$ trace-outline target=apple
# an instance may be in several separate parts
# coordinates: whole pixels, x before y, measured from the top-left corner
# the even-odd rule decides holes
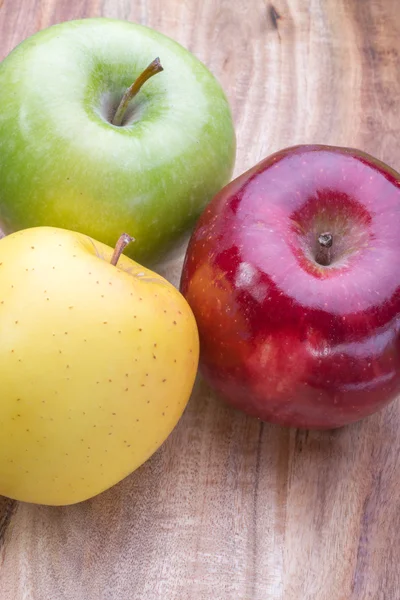
[[[131,22],[102,18],[92,18],[58,24],[41,31],[21,43],[0,65],[0,224],[6,233],[35,226],[53,226],[81,232],[112,246],[122,231],[128,230],[137,242],[126,250],[129,255],[145,265],[153,263],[177,244],[181,237],[195,222],[207,202],[230,180],[235,157],[235,135],[229,105],[220,84],[203,64],[179,44],[158,32]]]
[[[182,273],[181,288],[196,317],[200,338],[200,366],[205,379],[233,406],[263,420],[294,427],[329,429],[352,423],[377,411],[394,399],[400,391],[400,273],[398,266],[400,247],[400,175],[378,160],[356,149],[313,145],[303,145],[282,150],[265,159],[224,188],[206,208],[190,240]]]
[[[127,240],[123,236],[115,250],[82,234],[50,227],[38,227],[17,232],[0,240],[0,494],[22,501],[52,505],[67,505],[87,499],[112,486],[137,468],[152,455],[173,430],[185,408],[195,380],[198,361],[198,336],[196,324],[189,306],[178,290],[160,276],[120,254]]]

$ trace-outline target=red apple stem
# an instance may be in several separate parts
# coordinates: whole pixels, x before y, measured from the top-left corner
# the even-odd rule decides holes
[[[123,234],[122,234],[118,240],[113,253],[111,260],[111,265],[116,266],[120,257],[127,245],[134,241],[135,241],[135,239],[129,235],[125,233]]]
[[[159,59],[157,56],[137,78],[129,88],[125,92],[123,96],[112,120],[112,124],[116,126],[121,126],[127,109],[129,104],[139,91],[145,82],[154,75],[164,70]]]
[[[329,232],[324,232],[319,235],[318,238],[317,250],[315,259],[317,263],[323,266],[329,266],[331,263],[332,255],[333,235]]]

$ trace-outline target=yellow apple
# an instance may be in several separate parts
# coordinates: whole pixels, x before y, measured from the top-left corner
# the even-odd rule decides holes
[[[178,421],[188,401],[196,376],[199,349],[197,327],[191,311],[183,296],[165,279],[122,255],[115,266],[111,264],[113,249],[82,234],[49,227],[38,227],[17,232],[0,240],[0,494],[23,501],[53,505],[72,504],[89,498],[112,486],[145,462],[166,439]]]

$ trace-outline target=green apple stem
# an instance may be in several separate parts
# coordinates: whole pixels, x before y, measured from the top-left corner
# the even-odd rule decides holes
[[[125,233],[124,233],[119,238],[114,250],[111,260],[111,265],[116,266],[120,257],[127,245],[136,240],[134,238],[129,235]]]
[[[164,70],[159,59],[157,56],[137,78],[133,83],[126,91],[123,96],[112,120],[112,124],[116,126],[121,126],[127,109],[130,102],[136,95],[146,81],[154,75]]]
[[[328,266],[331,264],[332,256],[333,235],[329,232],[324,232],[319,235],[318,238],[317,250],[315,259],[320,265],[324,266]]]

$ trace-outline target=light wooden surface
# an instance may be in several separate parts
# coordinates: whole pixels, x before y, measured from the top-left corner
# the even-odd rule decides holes
[[[142,469],[96,499],[71,508],[45,508],[0,501],[0,600],[400,600],[400,431],[400,402],[356,426],[331,433],[302,433],[263,424],[227,409],[200,380],[183,419],[166,444]],[[186,46],[208,65],[224,85],[233,107],[238,136],[237,175],[277,148],[304,142],[354,145],[400,168],[400,14],[398,0],[276,0],[274,6],[262,0],[62,0],[0,0],[0,58],[30,33],[65,19],[101,15],[139,21],[166,33]],[[172,281],[178,282],[181,259],[162,267]]]

